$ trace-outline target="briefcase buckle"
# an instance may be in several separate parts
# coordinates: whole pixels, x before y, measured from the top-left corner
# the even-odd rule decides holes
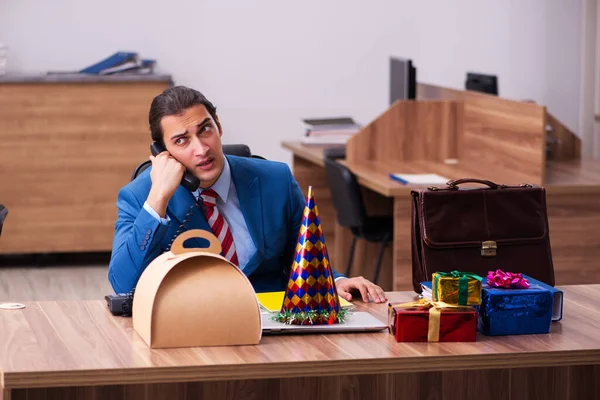
[[[497,245],[495,241],[484,241],[482,244],[481,251],[481,255],[484,257],[492,257],[496,256]]]

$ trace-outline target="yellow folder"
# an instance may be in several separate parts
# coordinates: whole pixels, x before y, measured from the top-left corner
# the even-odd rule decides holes
[[[278,292],[273,292],[257,293],[257,297],[260,304],[263,308],[270,312],[276,312],[280,311],[282,306],[283,300],[285,293],[283,290]],[[338,296],[340,302],[340,306],[344,308],[353,307],[351,303],[344,299]]]

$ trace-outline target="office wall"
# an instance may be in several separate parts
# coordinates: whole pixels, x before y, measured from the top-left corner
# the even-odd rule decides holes
[[[466,70],[498,74],[501,96],[519,99],[532,99],[547,106],[574,131],[578,130],[581,57],[580,52],[581,0],[441,0],[433,1],[395,0],[368,2],[356,0],[286,2],[273,0],[218,0],[190,1],[178,0],[78,1],[0,0],[0,41],[9,46],[9,71],[39,72],[49,70],[78,70],[117,50],[136,50],[144,57],[157,58],[159,70],[172,74],[177,84],[192,86],[204,92],[217,106],[225,131],[224,142],[247,142],[254,151],[272,159],[290,161],[289,154],[279,147],[280,140],[297,138],[301,133],[300,117],[307,116],[350,115],[366,124],[386,108],[388,101],[388,55],[410,56],[416,64],[420,81],[462,89]]]

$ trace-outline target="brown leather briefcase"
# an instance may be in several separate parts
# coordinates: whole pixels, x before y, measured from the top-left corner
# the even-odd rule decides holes
[[[550,245],[545,194],[545,188],[527,184],[516,186],[499,185],[490,181],[465,178],[447,182],[446,187],[433,187],[412,191],[412,266],[414,291],[421,293],[420,282],[432,280],[432,273],[458,271],[475,273],[485,278],[488,271],[502,270],[506,272],[523,273],[554,287],[554,272]],[[458,188],[464,183],[479,183],[488,187]]]

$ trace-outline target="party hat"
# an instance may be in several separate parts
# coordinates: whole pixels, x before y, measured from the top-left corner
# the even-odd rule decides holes
[[[304,325],[333,324],[343,322],[347,310],[341,308],[329,259],[312,187],[309,188],[304,210],[302,224],[300,228],[289,279],[286,289],[281,311],[274,316],[275,320],[289,324],[297,324]]]

